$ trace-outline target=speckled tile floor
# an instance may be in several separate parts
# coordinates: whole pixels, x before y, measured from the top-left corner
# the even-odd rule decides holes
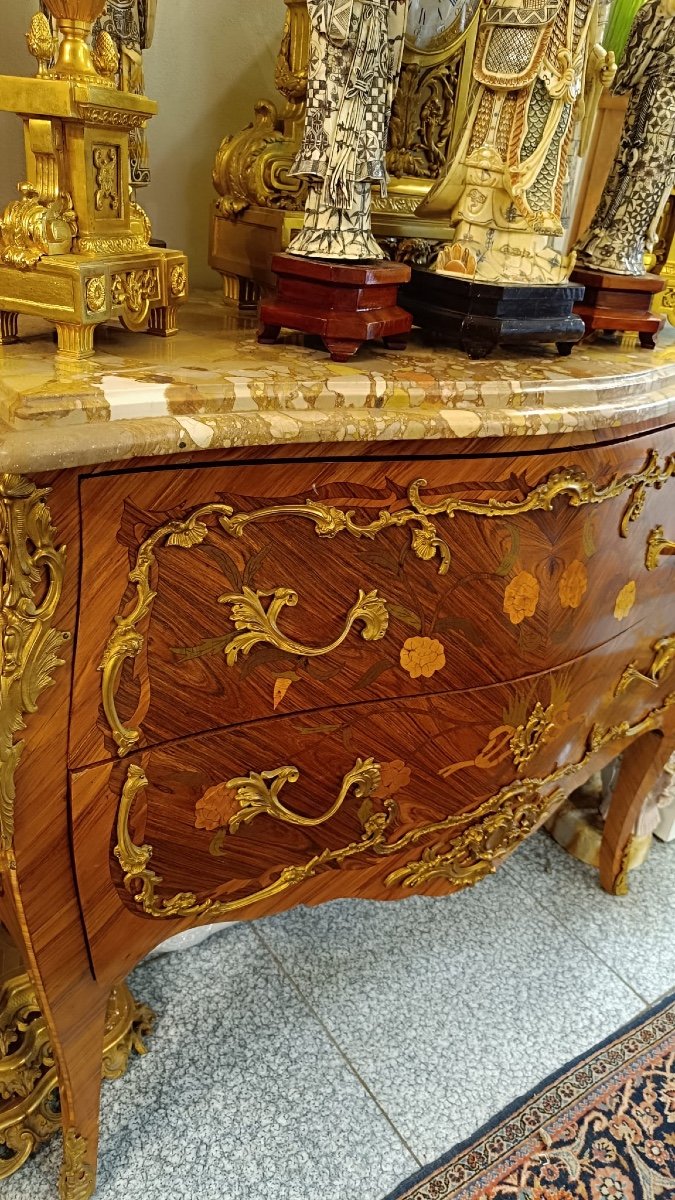
[[[161,1017],[148,1058],[135,1060],[125,1080],[104,1085],[99,1200],[312,1200],[380,1200],[404,1178],[469,1135],[507,1103],[620,1026],[675,985],[675,845],[657,844],[646,866],[633,876],[631,896],[611,899],[599,890],[595,873],[570,859],[544,834],[529,842],[503,871],[474,890],[442,901],[413,898],[402,905],[344,902],[223,930],[201,947],[143,964],[131,980],[136,994],[153,1005]],[[54,1200],[60,1148],[55,1141],[1,1189],[6,1200]]]

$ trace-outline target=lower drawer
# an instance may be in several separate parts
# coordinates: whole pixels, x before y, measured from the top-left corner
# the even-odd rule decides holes
[[[301,903],[316,903],[343,896],[394,899],[417,892],[440,894],[477,883],[545,817],[561,791],[569,792],[593,771],[594,754],[624,740],[629,727],[660,708],[674,680],[675,636],[669,656],[645,630],[633,629],[592,654],[553,672],[468,692],[373,703],[266,720],[186,740],[72,774],[75,867],[95,966],[124,957],[125,929],[134,926],[134,947],[146,937],[148,949],[187,924],[262,915]]]

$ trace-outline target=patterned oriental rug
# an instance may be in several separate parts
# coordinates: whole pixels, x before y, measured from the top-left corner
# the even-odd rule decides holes
[[[386,1200],[640,1200],[675,1199],[675,993],[653,1009],[550,1078],[523,1099],[517,1101],[466,1142],[403,1184]]]

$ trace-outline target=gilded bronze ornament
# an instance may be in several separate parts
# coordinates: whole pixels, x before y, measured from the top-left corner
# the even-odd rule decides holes
[[[625,670],[616,688],[616,695],[623,694],[633,682],[645,683],[653,687],[658,687],[672,667],[675,662],[675,634],[658,640],[654,645],[652,663],[645,673],[637,668],[637,662],[632,662]]]
[[[14,826],[15,774],[24,746],[17,736],[25,727],[25,717],[36,712],[41,691],[53,684],[53,672],[64,663],[59,653],[71,634],[51,627],[60,601],[66,566],[66,548],[56,544],[56,536],[45,499],[49,491],[18,475],[4,474],[0,476],[0,862],[11,863]]]
[[[234,791],[240,809],[229,819],[227,830],[233,836],[242,826],[249,824],[259,816],[264,814],[280,821],[302,827],[317,827],[326,823],[336,815],[352,790],[357,799],[363,800],[378,789],[381,778],[381,767],[371,758],[364,760],[358,758],[354,767],[344,778],[338,796],[326,812],[315,818],[305,817],[287,808],[279,798],[282,790],[287,784],[296,784],[301,776],[297,767],[289,766],[261,773],[253,772],[248,776],[230,779],[226,786]],[[210,849],[211,854],[217,854],[222,851],[223,840],[214,839]]]
[[[88,1149],[86,1140],[73,1129],[69,1129],[64,1132],[64,1159],[59,1181],[60,1200],[89,1200],[93,1195],[95,1187],[95,1176],[94,1169],[87,1160]]]
[[[305,863],[284,868],[270,885],[241,898],[223,901],[210,897],[200,901],[194,891],[163,898],[157,894],[164,880],[149,868],[154,847],[134,844],[128,823],[138,794],[150,785],[144,770],[134,763],[129,768],[118,811],[116,856],[124,872],[124,886],[145,914],[157,919],[184,918],[216,920],[273,897],[348,860],[370,852],[380,857],[391,857],[432,838],[436,840],[419,863],[411,863],[387,876],[387,886],[418,887],[434,878],[446,878],[461,887],[471,886],[495,870],[499,862],[516,848],[563,801],[565,793],[556,786],[587,768],[596,754],[615,743],[630,741],[657,727],[665,714],[675,705],[675,691],[636,724],[624,722],[605,730],[594,726],[589,735],[585,752],[580,761],[556,768],[546,777],[522,779],[507,785],[470,812],[452,814],[439,821],[420,826],[388,842],[387,835],[397,821],[398,808],[392,797],[382,800],[382,811],[375,811],[370,801],[378,787],[381,769],[371,759],[359,760],[343,782],[341,797],[348,779],[364,798],[357,816],[364,832],[361,840],[335,850],[325,849]],[[250,776],[241,780],[231,780],[229,786],[249,788],[253,816],[263,812],[287,823],[292,814],[267,790],[265,777]],[[296,767],[269,773],[278,780],[277,793],[286,782],[295,782]],[[439,835],[454,834],[450,850],[438,849]],[[318,823],[330,819],[326,814]]]
[[[423,561],[436,561],[440,575],[449,573],[452,552],[431,518],[441,516],[453,519],[460,513],[490,519],[550,510],[559,498],[576,508],[603,503],[632,493],[620,525],[621,536],[628,536],[629,527],[643,509],[648,488],[660,488],[675,475],[675,455],[669,456],[662,466],[657,453],[650,450],[643,470],[619,477],[600,487],[582,471],[566,468],[557,470],[520,500],[473,502],[454,495],[430,505],[420,495],[427,482],[420,478],[408,488],[409,507],[393,512],[382,510],[374,520],[360,525],[353,512],[308,499],[304,504],[276,505],[250,512],[236,514],[231,506],[217,502],[201,506],[181,519],[168,522],[149,535],[140,546],[127,582],[136,587],[136,601],[127,615],[118,615],[101,660],[103,707],[121,758],[130,753],[140,742],[141,730],[123,722],[117,712],[116,695],[124,662],[136,659],[144,645],[144,636],[139,627],[150,617],[155,597],[151,581],[156,562],[156,551],[162,546],[190,549],[204,543],[209,534],[208,520],[215,517],[219,531],[239,539],[251,524],[281,519],[300,519],[310,521],[319,537],[332,538],[344,533],[357,539],[374,539],[385,529],[410,528],[412,551]],[[231,600],[239,605],[239,616],[249,632],[264,633],[271,644],[279,646],[283,635],[269,624],[269,610],[254,602],[252,593]],[[386,632],[380,598],[371,602],[373,630]],[[293,590],[279,590],[289,604]],[[310,653],[310,648],[297,646],[295,652]],[[320,653],[329,653],[338,643]],[[276,607],[275,618],[283,604]]]
[[[668,556],[675,555],[675,542],[666,538],[663,526],[657,526],[651,532],[648,538],[647,552],[646,557],[646,566],[648,570],[652,571],[658,568],[662,556]]]
[[[245,586],[241,594],[228,594],[220,597],[220,603],[232,606],[231,619],[239,633],[227,646],[226,659],[229,666],[234,666],[240,655],[247,656],[255,646],[264,643],[297,657],[318,657],[328,655],[340,647],[346,640],[355,624],[362,624],[361,635],[365,641],[378,641],[386,635],[389,618],[386,604],[374,590],[366,594],[362,589],[348,615],[344,631],[334,642],[325,647],[310,647],[291,640],[278,628],[278,619],[285,607],[296,607],[299,595],[291,589],[279,588],[269,592],[256,592]],[[266,608],[263,601],[272,597]]]

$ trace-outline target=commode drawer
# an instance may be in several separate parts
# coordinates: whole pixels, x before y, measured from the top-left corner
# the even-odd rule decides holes
[[[658,570],[646,570],[647,537],[654,526],[668,527],[675,500],[674,436],[666,433],[603,448],[601,468],[597,450],[512,457],[281,463],[165,469],[87,478],[82,481],[83,557],[82,604],[77,642],[71,766],[78,767],[216,728],[330,706],[437,693],[506,681],[567,661],[603,643],[648,611],[669,568],[664,557]]]
[[[107,938],[123,941],[128,922],[145,925],[149,947],[187,923],[260,915],[300,903],[315,903],[341,895],[393,900],[415,891],[439,895],[478,882],[545,817],[561,790],[573,790],[575,778],[591,771],[595,754],[619,749],[631,726],[658,712],[675,688],[675,638],[662,670],[655,673],[654,639],[632,630],[603,649],[552,673],[466,693],[412,698],[298,714],[211,733],[74,773],[71,782],[76,870],[95,965],[105,963]],[[137,950],[139,929],[129,941]]]

